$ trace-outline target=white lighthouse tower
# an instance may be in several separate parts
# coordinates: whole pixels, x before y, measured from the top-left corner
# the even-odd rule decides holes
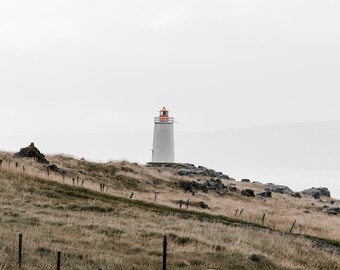
[[[153,149],[152,150],[152,163],[175,163],[174,140],[174,118],[169,116],[169,111],[164,107],[160,111],[159,117],[155,117],[154,120],[155,125],[154,128]]]

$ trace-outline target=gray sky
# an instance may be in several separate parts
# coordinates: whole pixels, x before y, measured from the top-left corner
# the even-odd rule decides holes
[[[167,105],[180,124],[176,128],[180,131],[205,131],[261,125],[300,122],[340,120],[340,52],[340,2],[323,0],[250,1],[182,1],[126,1],[65,1],[18,1],[1,1],[0,8],[0,54],[1,132],[5,134],[42,133],[109,132],[139,130],[153,130],[153,120],[161,106]]]

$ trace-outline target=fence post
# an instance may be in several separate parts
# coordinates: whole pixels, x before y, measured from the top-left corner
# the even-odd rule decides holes
[[[19,268],[21,268],[22,260],[22,249],[23,235],[21,234],[19,234],[19,247],[18,260],[18,264]]]
[[[61,253],[59,250],[57,253],[57,270],[60,270],[61,268]]]
[[[291,233],[296,223],[296,220],[295,220],[292,226],[289,231],[289,233]]]
[[[186,205],[187,210],[189,207],[189,200],[188,198]]]
[[[164,236],[163,243],[163,270],[166,270],[167,260],[167,236]]]
[[[265,216],[265,212],[263,215],[262,222],[262,226],[264,226]]]
[[[240,214],[239,212],[239,216],[242,214],[244,209],[241,209]]]
[[[235,212],[235,216],[237,216],[238,212],[238,208]]]

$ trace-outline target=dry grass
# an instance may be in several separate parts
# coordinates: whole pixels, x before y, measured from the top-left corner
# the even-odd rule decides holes
[[[294,218],[298,220],[297,232],[331,239],[339,240],[339,217],[330,217],[322,213],[320,209],[321,204],[307,198],[297,199],[275,194],[272,200],[249,199],[236,195],[219,196],[215,194],[199,193],[194,197],[171,187],[174,180],[180,180],[171,171],[159,170],[125,162],[111,162],[107,164],[97,164],[60,156],[48,157],[52,162],[69,171],[68,177],[64,180],[56,174],[46,175],[44,167],[31,160],[20,160],[20,166],[25,165],[25,174],[11,165],[3,164],[0,173],[1,226],[0,231],[0,269],[16,269],[17,237],[19,232],[24,233],[24,269],[54,269],[56,250],[63,251],[63,269],[161,269],[161,255],[162,235],[169,235],[169,269],[340,269],[340,254],[314,247],[315,242],[285,234],[249,227],[226,225],[213,216],[220,214],[233,218],[236,208],[245,208],[244,214],[237,219],[259,223],[263,212],[267,212],[266,226],[287,232]],[[207,202],[212,210],[193,209],[197,214],[188,214],[179,210],[175,200],[187,199]],[[71,178],[79,176],[84,181],[84,188],[72,186]],[[259,263],[252,262],[248,258],[251,253],[261,254],[265,258]],[[99,193],[99,183],[105,183],[109,188],[108,193]],[[134,198],[142,201],[129,201],[121,198],[128,198],[131,192],[135,193]],[[211,220],[199,218],[200,212],[207,212]],[[154,194],[158,194],[157,205],[142,203],[154,201]],[[1,158],[8,160],[13,157],[7,153],[1,153]],[[238,187],[248,186],[254,188],[252,184],[236,183]],[[259,184],[255,189],[264,190]],[[307,210],[312,213],[307,214],[302,211]]]

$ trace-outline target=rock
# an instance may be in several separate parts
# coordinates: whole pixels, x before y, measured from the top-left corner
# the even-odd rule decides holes
[[[290,196],[297,198],[302,198],[301,194],[297,192],[292,192],[294,193]]]
[[[245,189],[241,191],[241,195],[251,197],[255,197],[255,194],[253,190],[249,189]]]
[[[250,183],[250,180],[248,179],[242,179],[241,182],[245,182]]]
[[[316,188],[312,187],[314,188],[307,189],[303,191],[302,192],[302,193],[312,197],[315,199],[320,199],[321,196],[330,197],[331,195],[328,189],[329,188],[323,187]]]
[[[283,194],[292,195],[294,193],[289,187],[281,185],[277,185],[270,183],[268,183],[267,186],[267,190],[271,191],[275,193],[279,193]]]
[[[265,191],[261,193],[259,193],[256,195],[264,198],[272,198],[272,192],[270,191]]]
[[[335,200],[331,200],[330,202],[331,204],[335,204]]]
[[[191,174],[187,171],[182,170],[182,171],[177,172],[178,175],[183,176],[187,176]]]
[[[62,175],[66,175],[66,171],[58,167],[57,165],[53,164],[46,167],[48,168],[48,169],[55,172],[60,174]]]
[[[327,214],[331,215],[335,215],[340,214],[340,208],[338,207],[334,208],[336,207],[333,207],[325,206],[324,210]]]
[[[221,179],[217,179],[211,178],[211,179],[206,181],[206,182],[202,184],[209,189],[218,190],[216,189],[221,189],[225,188],[225,186],[222,182]]]
[[[254,262],[259,262],[264,259],[266,258],[262,255],[257,254],[253,254],[249,256],[249,259]]]
[[[23,157],[34,158],[37,162],[45,164],[49,164],[49,162],[41,152],[35,147],[34,143],[31,143],[28,147],[22,148],[19,152],[14,155],[17,157]]]
[[[229,185],[225,187],[227,191],[232,192],[237,192],[238,190],[235,186],[231,185]]]
[[[208,188],[201,184],[196,182],[197,181],[190,181],[192,182],[186,181],[180,181],[178,184],[179,188],[183,189],[185,192],[189,192],[192,193],[198,190],[200,190],[204,192],[208,192]]]
[[[208,205],[202,201],[197,204],[203,209],[210,209]]]

